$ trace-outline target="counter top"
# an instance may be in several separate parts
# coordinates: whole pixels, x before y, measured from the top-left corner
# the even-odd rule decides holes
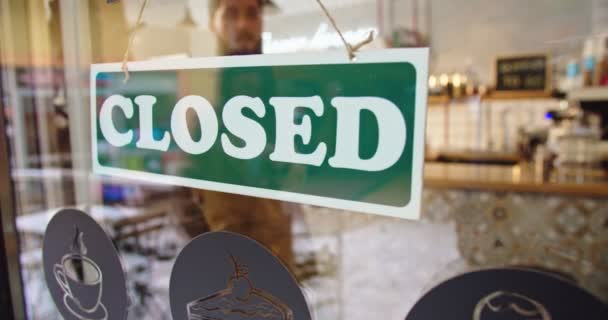
[[[506,166],[502,165],[481,165],[426,162],[425,167],[424,179],[426,188],[443,189],[459,189],[535,193],[542,193],[561,194],[577,196],[608,197],[608,175],[604,171],[587,169],[574,172],[559,172],[562,178],[556,179],[558,175],[554,173],[549,181],[543,181],[539,174],[536,174],[531,166],[523,165]]]

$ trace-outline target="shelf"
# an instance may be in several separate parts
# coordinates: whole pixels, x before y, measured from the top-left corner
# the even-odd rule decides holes
[[[552,99],[551,91],[495,91],[490,93],[491,94],[483,98],[486,100],[517,100],[538,99]]]
[[[577,89],[573,90],[568,93],[568,100],[575,101],[608,101],[608,87],[592,87],[588,88]]]
[[[487,164],[493,164],[514,165],[521,161],[521,157],[515,153],[498,152],[478,151],[467,151],[443,150],[436,153],[433,157],[433,159],[426,159],[430,160],[447,163],[451,162],[462,163]]]
[[[428,100],[428,104],[431,105],[444,105],[450,102],[450,98],[446,95],[434,96],[436,95],[429,95]]]
[[[555,99],[549,91],[497,91],[481,97],[482,100],[487,101],[497,101],[520,100],[538,100]],[[445,95],[438,96],[430,95],[428,99],[428,104],[431,106],[442,106],[457,101],[464,102],[471,98],[478,98],[478,95],[468,96],[464,95],[454,98],[450,98],[449,96]]]

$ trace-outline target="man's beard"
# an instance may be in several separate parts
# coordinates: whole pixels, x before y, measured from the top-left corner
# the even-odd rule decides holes
[[[260,40],[255,47],[251,49],[243,48],[231,48],[227,44],[222,42],[221,49],[221,54],[224,55],[228,56],[245,55],[250,55],[261,54],[262,52],[262,41]]]

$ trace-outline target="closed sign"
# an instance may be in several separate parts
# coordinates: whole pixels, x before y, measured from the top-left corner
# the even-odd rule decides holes
[[[428,53],[427,49],[401,49],[359,54],[357,62],[350,62],[342,52],[324,54],[245,56],[130,63],[131,78],[126,84],[119,64],[92,66],[91,85],[93,132],[93,165],[95,173],[124,176],[191,187],[406,218],[419,217],[426,105],[426,85]]]

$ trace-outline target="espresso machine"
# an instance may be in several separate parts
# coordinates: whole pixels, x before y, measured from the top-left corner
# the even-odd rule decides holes
[[[578,102],[563,100],[559,109],[550,110],[545,116],[550,120],[551,125],[547,127],[525,128],[518,128],[518,145],[521,156],[534,164],[536,172],[541,172],[542,179],[570,180],[572,177],[576,180],[602,180],[606,178],[606,174],[608,155],[608,141],[601,139],[606,137],[607,131],[601,115],[596,112],[583,109]]]

